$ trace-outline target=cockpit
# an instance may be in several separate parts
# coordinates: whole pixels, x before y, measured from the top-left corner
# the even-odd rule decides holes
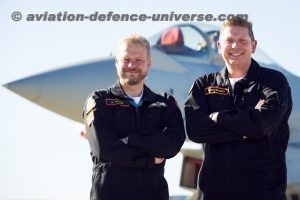
[[[168,54],[173,55],[178,55],[194,57],[198,57],[209,58],[210,49],[214,49],[217,54],[217,50],[218,32],[217,27],[212,26],[212,29],[209,29],[208,32],[204,32],[196,26],[190,24],[177,25],[169,28],[150,38],[150,43],[155,47]]]
[[[209,63],[219,65],[223,65],[223,62],[218,53],[217,43],[219,39],[219,27],[217,26],[206,24],[202,24],[181,24],[170,27],[153,36],[149,39],[150,45],[171,56],[185,56],[192,58],[196,58],[200,61],[208,62]],[[257,50],[253,56],[258,62],[263,63],[267,65],[274,65],[275,62],[269,58],[266,54],[259,49],[255,49]]]

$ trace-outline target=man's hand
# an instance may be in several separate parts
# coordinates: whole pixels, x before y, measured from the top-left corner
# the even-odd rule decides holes
[[[155,164],[161,164],[165,159],[166,158],[161,158],[155,157]]]
[[[216,123],[217,123],[217,119],[219,112],[214,112],[210,114],[209,117]]]
[[[261,99],[260,99],[257,104],[256,103],[255,109],[258,109],[260,112],[263,104],[264,104],[265,100]]]
[[[88,139],[88,137],[86,131],[82,130],[80,133],[80,136],[84,138],[84,139]]]

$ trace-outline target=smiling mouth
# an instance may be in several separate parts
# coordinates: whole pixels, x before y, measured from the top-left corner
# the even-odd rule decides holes
[[[137,71],[125,71],[125,73],[140,73]]]
[[[234,57],[238,57],[244,54],[242,53],[229,53],[229,55]]]
[[[139,70],[124,70],[125,73],[139,73]]]

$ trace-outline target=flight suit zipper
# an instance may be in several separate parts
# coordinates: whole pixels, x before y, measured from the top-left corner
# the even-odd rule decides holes
[[[133,109],[134,120],[132,122],[132,129],[134,134],[139,134],[141,121],[140,116],[140,108],[143,106],[136,106],[132,105],[134,110]],[[142,200],[142,173],[140,168],[138,168],[137,171],[138,184],[137,197],[138,200]]]

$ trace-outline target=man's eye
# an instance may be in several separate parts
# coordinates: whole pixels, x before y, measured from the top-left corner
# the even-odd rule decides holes
[[[243,39],[239,41],[241,42],[239,43],[243,44],[247,44],[248,42],[248,41]]]

